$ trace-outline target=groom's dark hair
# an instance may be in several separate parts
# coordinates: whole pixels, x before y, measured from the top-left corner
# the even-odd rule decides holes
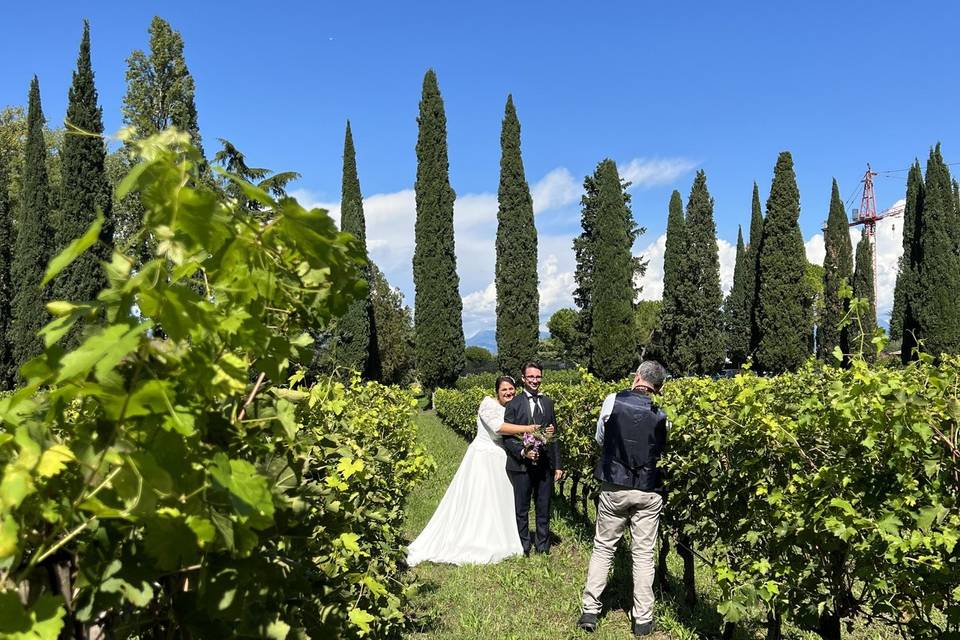
[[[534,361],[529,361],[524,363],[521,370],[521,375],[525,377],[528,368],[535,368],[541,372],[543,372],[543,368],[538,362]]]

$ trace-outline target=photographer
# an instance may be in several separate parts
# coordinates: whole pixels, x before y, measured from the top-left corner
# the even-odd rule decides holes
[[[638,636],[649,635],[654,629],[654,547],[658,532],[659,518],[664,502],[661,494],[662,482],[658,461],[666,446],[667,418],[654,404],[651,395],[659,392],[667,375],[663,365],[650,360],[640,363],[631,389],[608,395],[604,400],[597,424],[596,439],[603,450],[594,475],[602,482],[597,514],[594,548],[588,570],[582,602],[582,613],[577,626],[586,631],[595,632],[601,607],[600,597],[606,585],[616,548],[628,523],[631,529],[633,573],[633,635]]]

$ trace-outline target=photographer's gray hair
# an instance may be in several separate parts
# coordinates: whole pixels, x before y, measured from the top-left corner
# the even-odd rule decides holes
[[[641,363],[636,371],[636,375],[640,377],[652,386],[659,391],[668,375],[666,369],[658,362],[652,360],[648,360]]]

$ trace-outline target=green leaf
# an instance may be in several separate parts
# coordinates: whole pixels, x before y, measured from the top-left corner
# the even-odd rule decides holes
[[[19,527],[16,521],[11,515],[6,514],[0,522],[0,560],[8,558],[12,556],[16,553],[18,546],[18,535]]]
[[[115,192],[116,198],[120,200],[124,199],[131,191],[137,183],[144,172],[151,167],[152,163],[146,162],[141,162],[132,168],[116,187]]]
[[[265,636],[271,640],[285,640],[290,632],[291,628],[288,624],[280,620],[273,621],[275,622],[270,623],[265,632]]]
[[[361,550],[358,544],[359,536],[354,533],[343,533],[337,538],[346,551],[359,554]]]
[[[142,570],[129,571],[119,559],[114,559],[104,571],[104,579],[100,586],[101,590],[107,593],[118,593],[127,601],[137,607],[145,607],[152,601],[154,594],[152,586],[147,578],[138,574],[143,573]]]
[[[64,625],[63,619],[65,612],[62,599],[49,595],[41,595],[33,605],[26,609],[22,606],[17,592],[13,590],[0,592],[0,637],[9,640],[57,640]]]
[[[918,528],[925,532],[929,531],[934,521],[938,519],[944,507],[938,506],[932,506],[922,509],[915,516]]]
[[[172,571],[196,561],[199,556],[198,542],[194,531],[189,527],[180,513],[173,509],[161,509],[155,517],[149,518],[145,521],[144,534],[144,547],[147,553],[156,560],[157,567],[165,571]]]
[[[216,530],[212,522],[208,519],[196,516],[189,516],[186,520],[187,524],[194,533],[201,547],[205,547],[210,543],[214,541],[216,537]]]
[[[850,502],[846,500],[838,498],[832,498],[829,504],[834,507],[838,508],[845,512],[848,515],[852,516],[856,516],[857,512]]]
[[[209,472],[214,481],[229,492],[232,503],[238,514],[245,520],[249,520],[252,526],[265,527],[271,525],[274,509],[272,498],[266,478],[259,474],[252,464],[244,460],[229,459],[223,454],[217,454],[214,459],[214,465],[209,468]]]
[[[104,222],[103,212],[98,212],[97,216],[83,235],[75,239],[58,255],[51,260],[41,283],[40,288],[44,287],[64,269],[88,249],[97,242]]]
[[[67,463],[76,460],[72,451],[62,444],[57,444],[43,452],[37,467],[36,472],[42,477],[51,477],[56,475],[65,468]]]
[[[19,506],[26,497],[35,491],[35,488],[30,474],[23,468],[12,468],[8,467],[4,472],[2,481],[0,481],[0,507],[7,509],[13,509]]]
[[[57,384],[75,377],[86,378],[92,370],[98,379],[103,378],[128,355],[139,347],[141,336],[151,325],[148,321],[134,326],[123,324],[109,326],[88,337],[79,347],[67,354],[61,359],[56,380]]]
[[[371,629],[370,623],[374,621],[375,617],[362,609],[356,608],[352,608],[349,613],[349,619],[354,625],[360,629],[361,633],[369,633]]]

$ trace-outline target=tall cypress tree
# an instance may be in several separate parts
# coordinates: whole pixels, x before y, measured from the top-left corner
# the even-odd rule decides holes
[[[358,371],[367,379],[377,379],[381,373],[376,340],[376,329],[371,298],[373,287],[371,266],[367,255],[368,264],[362,270],[369,287],[366,295],[352,303],[337,324],[337,349],[336,356],[339,363]],[[366,235],[362,196],[357,171],[355,150],[350,124],[348,120],[345,134],[343,160],[341,213],[341,229],[355,236],[360,242],[366,257]]]
[[[450,385],[454,382],[465,365],[462,320],[462,300],[459,293],[459,280],[456,270],[453,221],[455,194],[449,182],[445,111],[435,72],[431,69],[425,73],[418,122],[416,197],[415,249],[413,259],[413,272],[415,288],[415,321],[417,366],[421,381],[428,388]]]
[[[11,321],[11,304],[14,293],[11,278],[11,265],[13,248],[15,237],[12,206],[9,194],[9,175],[7,166],[8,160],[6,153],[0,148],[0,390],[8,390],[13,387],[15,380],[15,369],[9,336]]]
[[[597,189],[593,206],[596,213],[594,236],[595,253],[593,267],[590,346],[590,370],[602,379],[613,380],[626,375],[634,364],[636,339],[633,333],[635,286],[634,280],[638,264],[632,253],[632,246],[639,232],[629,207],[629,195],[625,191],[614,162],[608,159],[599,163],[594,178]]]
[[[47,290],[41,290],[40,283],[53,251],[53,231],[50,219],[50,189],[46,165],[47,153],[43,135],[44,121],[41,104],[38,79],[34,76],[30,88],[28,107],[28,130],[24,153],[23,182],[16,240],[11,268],[11,282],[16,283],[12,306],[11,343],[14,364],[18,367],[41,352],[42,344],[37,334],[47,320],[45,305]]]
[[[960,307],[957,303],[957,289],[960,284],[960,215],[955,207],[951,176],[942,156],[940,145],[931,150],[926,169],[922,214],[918,218],[921,227],[919,252],[920,256],[917,278],[916,301],[913,309],[924,351],[935,355],[960,353]]]
[[[721,309],[723,301],[722,290],[720,285],[718,247],[713,213],[714,203],[707,187],[705,172],[700,170],[695,177],[687,204],[686,221],[687,252],[686,259],[688,263],[687,273],[691,287],[691,296],[689,305],[690,321],[690,350],[693,354],[693,367],[691,372],[700,375],[713,374],[722,367],[724,360],[724,350]]]
[[[807,263],[802,235],[798,224],[800,205],[792,158],[790,152],[782,152],[778,158],[768,199],[760,254],[758,326],[760,334],[757,357],[761,371],[777,372],[792,370],[800,366],[810,354],[810,342],[813,326],[813,318],[804,278]]]
[[[848,327],[841,328],[840,325],[848,310],[849,302],[840,296],[841,284],[845,281],[852,285],[853,267],[853,251],[850,239],[848,222],[836,179],[834,178],[824,240],[825,250],[823,288],[824,302],[821,322],[817,332],[817,358],[831,362],[833,350],[838,346],[844,354],[851,353]]]
[[[764,222],[761,207],[758,184],[754,182],[753,188],[750,235],[749,242],[747,246],[747,259],[751,266],[748,279],[748,290],[752,292],[750,296],[750,354],[754,355],[759,345],[760,334],[759,329],[759,275],[760,269],[759,256],[763,238],[763,226]]]
[[[106,222],[101,231],[100,242],[65,269],[54,283],[54,296],[59,299],[74,301],[91,301],[106,284],[106,278],[100,263],[111,259],[113,229],[110,224],[111,194],[105,170],[106,151],[104,141],[100,136],[103,131],[102,112],[99,106],[90,56],[89,24],[85,21],[76,69],[69,92],[66,119],[68,128],[61,153],[62,194],[60,219],[55,231],[56,247],[60,251],[73,240],[84,233],[96,216],[98,210],[103,212]],[[67,344],[76,344],[79,326],[68,337]]]
[[[876,306],[874,282],[872,245],[868,237],[864,233],[856,247],[856,264],[853,279],[853,296],[867,301],[867,309],[859,315],[859,326],[854,324],[850,333],[851,346],[854,352],[861,351],[865,358],[872,361],[875,357],[875,349],[871,342],[876,325]]]
[[[742,230],[739,226],[738,233],[733,283],[724,305],[724,321],[727,355],[733,366],[739,368],[747,361],[750,351],[751,324],[750,319],[750,303],[752,296],[751,283],[752,266],[749,262],[749,254],[744,244]]]
[[[498,220],[495,275],[497,298],[497,327],[496,332],[499,367],[504,372],[518,372],[525,361],[532,359],[536,355],[539,342],[539,304],[537,262],[537,237],[531,196],[525,176],[520,147],[520,125],[513,102],[512,96],[508,96],[502,125]]]
[[[912,359],[913,351],[916,346],[915,333],[917,328],[912,306],[915,301],[916,280],[915,275],[920,256],[919,228],[919,218],[923,205],[923,176],[919,161],[915,160],[908,173],[907,186],[903,219],[902,251],[895,288],[893,309],[890,324],[890,338],[901,340],[901,359],[904,364]]]
[[[674,190],[669,203],[665,244],[663,304],[658,325],[656,343],[653,350],[654,356],[662,359],[670,371],[678,375],[688,373],[693,366],[694,356],[689,349],[690,321],[689,316],[690,280],[686,275],[687,255],[687,232],[681,196],[679,192]]]
[[[574,276],[576,287],[573,293],[574,301],[578,309],[574,331],[582,340],[581,351],[578,355],[589,365],[590,359],[590,341],[592,314],[592,293],[596,248],[596,209],[599,202],[598,193],[598,185],[593,174],[584,178],[584,193],[581,199],[581,234],[572,240],[576,264]]]

